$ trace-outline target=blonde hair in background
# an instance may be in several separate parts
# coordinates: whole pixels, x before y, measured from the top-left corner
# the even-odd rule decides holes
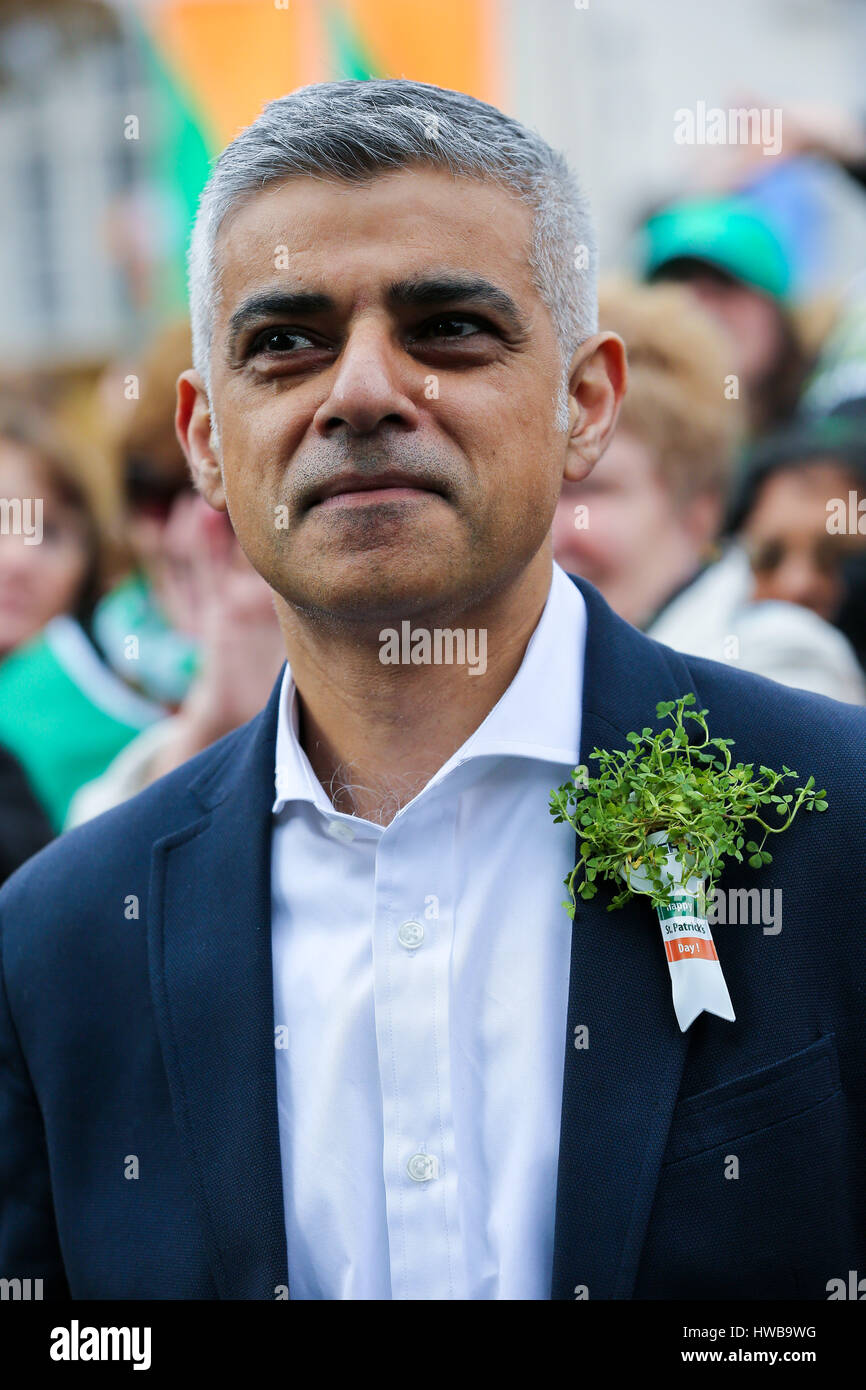
[[[601,283],[599,294],[599,329],[616,331],[626,343],[629,370],[628,389],[620,411],[618,428],[635,436],[652,452],[660,478],[683,503],[700,494],[725,494],[730,485],[745,421],[732,372],[732,362],[725,334],[682,286],[665,284],[645,286],[622,278],[610,278]]]

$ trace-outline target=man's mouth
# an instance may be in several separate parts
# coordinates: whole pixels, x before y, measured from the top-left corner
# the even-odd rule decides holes
[[[419,501],[431,495],[442,495],[439,489],[416,477],[394,471],[389,471],[376,474],[345,474],[331,480],[313,493],[309,506],[331,509],[346,506],[356,507]]]

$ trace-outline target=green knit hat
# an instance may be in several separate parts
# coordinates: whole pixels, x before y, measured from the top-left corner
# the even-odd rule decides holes
[[[674,205],[651,217],[642,228],[641,256],[644,278],[654,279],[661,269],[673,261],[686,259],[703,261],[727,273],[736,279],[777,299],[784,299],[790,284],[790,268],[782,247],[767,225],[757,214],[741,201],[728,198],[696,201]]]

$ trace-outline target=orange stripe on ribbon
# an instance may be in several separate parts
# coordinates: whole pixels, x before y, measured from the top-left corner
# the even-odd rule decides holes
[[[713,960],[718,959],[714,944],[711,940],[697,936],[682,936],[664,941],[668,962],[688,959],[703,958]]]

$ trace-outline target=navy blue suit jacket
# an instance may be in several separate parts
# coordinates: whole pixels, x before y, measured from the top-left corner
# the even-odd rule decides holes
[[[608,914],[604,892],[579,908],[573,927],[551,1298],[825,1299],[828,1280],[866,1273],[866,1026],[866,774],[866,712],[671,651],[619,620],[590,585],[579,581],[589,609],[581,759],[595,747],[625,747],[627,732],[655,722],[655,703],[694,690],[714,732],[736,739],[736,758],[814,774],[830,803],[825,814],[803,814],[773,844],[774,862],[760,873],[735,865],[720,887],[783,889],[782,931],[770,936],[759,925],[718,925],[713,932],[737,1016],[735,1024],[703,1014],[684,1036],[677,1027],[659,927],[645,899]],[[283,1211],[276,1097],[270,923],[270,832],[278,684],[261,715],[119,808],[63,836],[22,867],[0,893],[3,987],[0,999],[0,1276],[43,1279],[46,1297],[123,1299],[271,1299],[291,1280]],[[572,1045],[577,1026],[588,1027],[589,1048]]]

